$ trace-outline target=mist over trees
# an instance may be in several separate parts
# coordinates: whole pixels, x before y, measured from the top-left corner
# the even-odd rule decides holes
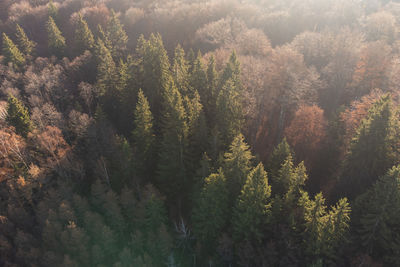
[[[1,0],[0,5],[0,256],[0,266],[303,266],[400,266],[400,128],[399,119],[400,61],[400,2],[379,0],[190,0]]]

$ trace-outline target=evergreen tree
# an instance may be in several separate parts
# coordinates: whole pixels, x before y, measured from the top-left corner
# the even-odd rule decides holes
[[[400,244],[399,246],[400,235],[400,166],[396,166],[391,169],[373,185],[374,186],[357,198],[354,208],[353,222],[356,240],[356,244],[359,244],[362,251],[379,260],[382,260],[388,266],[394,266],[400,264]]]
[[[200,51],[199,52],[193,63],[192,70],[190,73],[190,81],[191,87],[192,87],[199,92],[201,100],[204,106],[204,110],[206,114],[209,114],[212,97],[211,92],[207,89],[209,89],[207,85],[207,75],[202,62],[202,57]]]
[[[240,194],[243,186],[252,167],[252,161],[254,157],[252,155],[248,145],[245,143],[243,134],[238,134],[234,139],[230,146],[229,151],[224,154],[223,170],[226,176],[227,184],[230,196],[230,204],[233,205],[237,198]]]
[[[240,68],[240,64],[237,58],[236,52],[232,50],[229,60],[226,65],[220,78],[220,88],[229,80],[233,81],[234,88],[238,91],[239,95],[241,93],[242,85],[240,75],[241,73]]]
[[[263,231],[265,227],[271,220],[271,189],[268,183],[267,174],[264,169],[262,163],[259,163],[255,169],[251,171],[242,190],[234,211],[233,223],[234,237],[238,240],[245,239],[243,240],[259,242],[264,238]]]
[[[212,55],[209,60],[206,72],[207,80],[207,91],[208,93],[204,95],[210,95],[210,98],[208,100],[208,104],[203,100],[204,103],[206,103],[207,111],[206,115],[208,120],[210,123],[210,127],[214,127],[216,123],[215,116],[217,108],[216,109],[217,101],[217,97],[219,93],[217,89],[218,78],[218,74],[216,70],[216,65],[214,56]]]
[[[164,94],[164,116],[162,128],[162,136],[159,155],[158,172],[158,179],[160,187],[170,198],[176,200],[182,197],[183,189],[187,187],[185,164],[184,159],[187,136],[187,130],[186,115],[183,104],[182,97],[172,80],[168,88]]]
[[[21,68],[25,62],[25,58],[18,48],[8,36],[3,32],[3,44],[2,53],[4,57],[4,63],[7,64],[11,62],[13,64],[14,68]]]
[[[390,95],[386,95],[376,102],[368,112],[367,118],[362,121],[360,126],[357,131],[356,135],[351,142],[349,151],[345,159],[340,181],[341,187],[338,189],[350,197],[353,197],[360,193],[364,192],[374,181],[399,160],[399,145],[400,135],[398,121],[392,106],[392,101]]]
[[[228,80],[220,92],[217,99],[217,113],[216,111],[217,124],[221,137],[222,142],[224,142],[223,148],[226,148],[228,144],[232,141],[235,136],[240,133],[242,128],[243,122],[243,108],[241,102],[240,96],[237,91],[237,88],[235,88],[235,84],[232,80]]]
[[[140,77],[143,91],[148,98],[150,105],[150,107],[157,123],[161,117],[163,94],[167,91],[171,81],[170,65],[169,60],[160,35],[151,34],[149,40],[145,40],[143,36],[140,37],[138,41],[137,52],[140,57],[139,67],[140,69]],[[156,134],[159,131],[160,125],[155,125]]]
[[[86,50],[92,50],[95,46],[95,42],[93,34],[89,28],[87,23],[83,18],[81,14],[79,12],[79,17],[77,23],[75,31],[75,35],[74,35],[76,47],[79,53],[81,53]]]
[[[30,119],[29,113],[27,109],[23,104],[21,101],[20,101],[15,97],[9,94],[7,110],[7,115],[6,119],[9,124],[15,127],[16,132],[21,135],[25,137],[26,137],[28,133],[32,130],[32,125]]]
[[[269,176],[271,180],[273,190],[274,192],[274,185],[273,187],[274,180],[279,174],[279,170],[281,169],[282,165],[290,155],[293,159],[293,154],[288,143],[287,142],[285,137],[275,148],[269,158],[267,164],[267,169],[269,172]]]
[[[18,45],[21,51],[28,57],[32,56],[34,54],[35,46],[36,48],[36,43],[33,41],[29,40],[29,39],[26,34],[22,27],[19,27],[21,26],[17,24],[16,27],[16,35],[18,43]]]
[[[135,168],[139,176],[148,179],[146,177],[150,170],[151,163],[154,159],[154,154],[153,156],[155,141],[155,136],[153,130],[153,117],[151,113],[149,104],[142,90],[139,90],[138,97],[138,101],[135,109],[134,116],[134,122],[135,128],[132,133],[133,143],[134,141],[135,157]]]
[[[199,197],[196,202],[192,215],[193,229],[195,235],[202,245],[204,250],[212,253],[215,248],[216,242],[221,233],[226,225],[229,213],[228,192],[225,177],[221,168],[217,173],[212,174],[205,179],[204,184]]]
[[[57,20],[58,13],[58,9],[54,4],[53,0],[50,0],[48,4],[48,13],[49,17],[50,17],[55,20]]]
[[[49,48],[52,52],[53,53],[59,57],[61,57],[63,54],[66,47],[66,45],[65,38],[63,37],[61,32],[57,26],[53,18],[53,17],[50,16],[48,20],[46,25],[48,37],[48,46]]]
[[[114,59],[118,59],[122,58],[125,53],[128,40],[128,36],[124,30],[122,24],[113,9],[111,12],[111,17],[107,24],[106,33],[107,39],[109,40],[111,47],[110,46],[111,53]]]
[[[185,58],[185,53],[183,49],[179,44],[175,49],[174,60],[172,68],[172,74],[176,85],[181,94],[184,96],[188,95],[188,94],[192,93],[190,86],[189,80],[188,65]]]

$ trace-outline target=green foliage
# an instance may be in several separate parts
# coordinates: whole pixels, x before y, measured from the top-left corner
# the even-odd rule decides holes
[[[229,192],[230,198],[230,204],[233,206],[237,198],[240,195],[242,188],[246,182],[247,177],[252,167],[252,161],[254,158],[250,151],[249,147],[246,143],[242,134],[238,134],[234,139],[229,148],[229,151],[224,154],[223,169],[226,176],[227,184]]]
[[[162,128],[162,136],[159,154],[158,173],[158,179],[161,189],[168,194],[167,195],[173,199],[180,195],[178,192],[184,192],[181,190],[187,186],[187,181],[184,158],[187,139],[187,128],[186,115],[181,94],[179,92],[172,81],[171,81],[168,88],[164,94],[164,116]]]
[[[145,175],[149,173],[154,154],[155,137],[153,129],[153,118],[152,114],[150,110],[150,106],[142,90],[139,90],[138,97],[138,101],[134,113],[134,123],[135,127],[132,133],[133,142],[135,151],[135,162],[134,160],[135,168],[137,173],[140,177],[147,178]]]
[[[51,52],[58,56],[58,57],[62,57],[64,54],[64,50],[66,47],[66,42],[64,37],[63,37],[61,32],[57,26],[53,18],[53,17],[50,16],[46,24],[46,26],[48,37],[48,46]]]
[[[357,242],[360,246],[361,250],[377,259],[382,260],[389,266],[393,266],[399,264],[400,260],[400,247],[399,242],[400,238],[399,234],[400,228],[400,166],[396,166],[391,169],[373,185],[374,186],[357,198],[354,208],[354,217],[353,222],[356,233]]]
[[[94,37],[92,32],[89,28],[87,23],[83,18],[81,14],[79,12],[79,17],[77,23],[74,37],[75,43],[77,50],[81,53],[86,50],[93,50],[95,46],[95,42]]]
[[[241,102],[240,96],[234,82],[232,80],[228,80],[223,87],[220,92],[217,99],[217,111],[216,115],[217,121],[217,126],[221,135],[221,139],[224,144],[224,149],[231,142],[236,135],[240,133],[243,125],[243,108]]]
[[[217,173],[212,174],[205,179],[204,184],[199,197],[196,201],[192,216],[193,230],[196,237],[203,246],[205,250],[212,252],[215,247],[217,239],[220,235],[226,225],[229,213],[228,191],[225,177],[221,168]]]
[[[242,89],[242,85],[240,75],[241,73],[240,68],[240,64],[239,62],[235,51],[232,51],[229,60],[226,65],[220,78],[220,87],[221,87],[230,79],[233,83],[234,88],[240,93]]]
[[[126,51],[126,46],[128,41],[128,37],[126,33],[123,28],[123,25],[121,24],[119,19],[116,13],[112,10],[111,13],[111,17],[107,24],[106,33],[107,40],[109,41],[111,53],[114,59],[117,59],[122,58]]]
[[[143,36],[139,38],[136,50],[140,58],[139,59],[140,84],[143,91],[148,98],[152,112],[157,122],[161,117],[163,98],[164,92],[168,91],[168,88],[172,79],[170,71],[170,65],[169,60],[160,35],[151,34],[149,40],[145,40]],[[160,125],[156,125],[157,132]]]
[[[244,240],[261,242],[264,237],[263,230],[271,220],[271,188],[268,184],[268,179],[262,163],[259,163],[255,169],[251,171],[241,192],[234,210],[234,216],[232,220],[234,236],[237,240],[245,239]]]
[[[392,166],[397,162],[399,151],[399,128],[398,121],[392,106],[392,101],[390,95],[386,95],[376,102],[368,112],[367,118],[362,121],[354,138],[352,139],[349,152],[346,156],[340,181],[342,186],[340,189],[349,197],[353,197],[360,193],[364,192],[378,177],[382,175]]]
[[[3,44],[2,53],[4,57],[4,62],[5,64],[12,63],[15,69],[16,68],[17,69],[22,67],[25,62],[25,58],[18,48],[10,38],[3,32],[2,36],[3,40]]]
[[[53,0],[50,0],[48,4],[48,13],[49,17],[50,17],[55,20],[57,20],[58,13],[58,9],[54,4]]]
[[[24,106],[22,102],[12,95],[9,95],[7,109],[7,114],[6,121],[11,125],[15,127],[16,132],[24,137],[26,137],[28,133],[32,130],[32,123],[31,123],[29,114],[28,109]]]
[[[188,70],[188,64],[186,61],[185,57],[185,53],[183,49],[179,44],[175,49],[174,59],[172,67],[172,75],[174,79],[176,85],[181,94],[185,96],[192,92],[192,89],[190,87],[190,82]]]
[[[26,34],[22,27],[19,27],[21,26],[17,24],[16,27],[16,34],[18,45],[21,51],[28,57],[32,56],[34,54],[35,46],[36,48],[36,43],[33,41],[29,40],[29,39]]]
[[[289,156],[293,157],[293,155],[289,145],[285,137],[275,148],[270,156],[268,160],[267,167],[268,172],[269,170],[269,175],[271,179],[271,183],[274,191],[274,184],[273,184],[276,177],[279,176],[279,170],[281,169],[282,165],[287,159]]]

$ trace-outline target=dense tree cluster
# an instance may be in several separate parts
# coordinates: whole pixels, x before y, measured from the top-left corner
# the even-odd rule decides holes
[[[400,266],[400,130],[399,117],[400,52],[399,48],[400,4],[393,1],[291,0],[274,1],[172,0],[131,1],[121,0],[1,0],[0,5],[0,163],[0,266]]]

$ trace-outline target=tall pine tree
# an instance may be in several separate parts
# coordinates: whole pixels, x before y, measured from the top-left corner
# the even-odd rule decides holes
[[[10,125],[14,126],[17,133],[25,137],[26,137],[28,133],[32,130],[32,122],[31,124],[29,113],[27,109],[23,104],[22,102],[12,95],[10,95],[8,99],[7,114],[6,120]]]
[[[64,37],[63,37],[61,32],[57,26],[53,18],[53,17],[50,16],[47,22],[46,26],[48,37],[48,46],[51,52],[57,56],[59,57],[63,56],[64,50],[66,47],[66,42]]]
[[[3,32],[2,36],[3,38],[3,44],[2,53],[4,57],[4,62],[5,64],[12,63],[14,68],[18,68],[22,67],[25,62],[25,58],[18,48],[10,38]]]
[[[20,49],[27,57],[29,57],[33,55],[36,45],[37,44],[33,41],[29,40],[29,39],[26,34],[22,27],[19,27],[21,26],[17,24],[16,27],[16,32],[17,42]]]
[[[92,50],[95,46],[95,42],[93,34],[89,28],[87,23],[83,18],[81,14],[79,12],[79,15],[78,20],[76,24],[75,35],[74,34],[76,48],[79,53],[81,53],[86,50]]]

